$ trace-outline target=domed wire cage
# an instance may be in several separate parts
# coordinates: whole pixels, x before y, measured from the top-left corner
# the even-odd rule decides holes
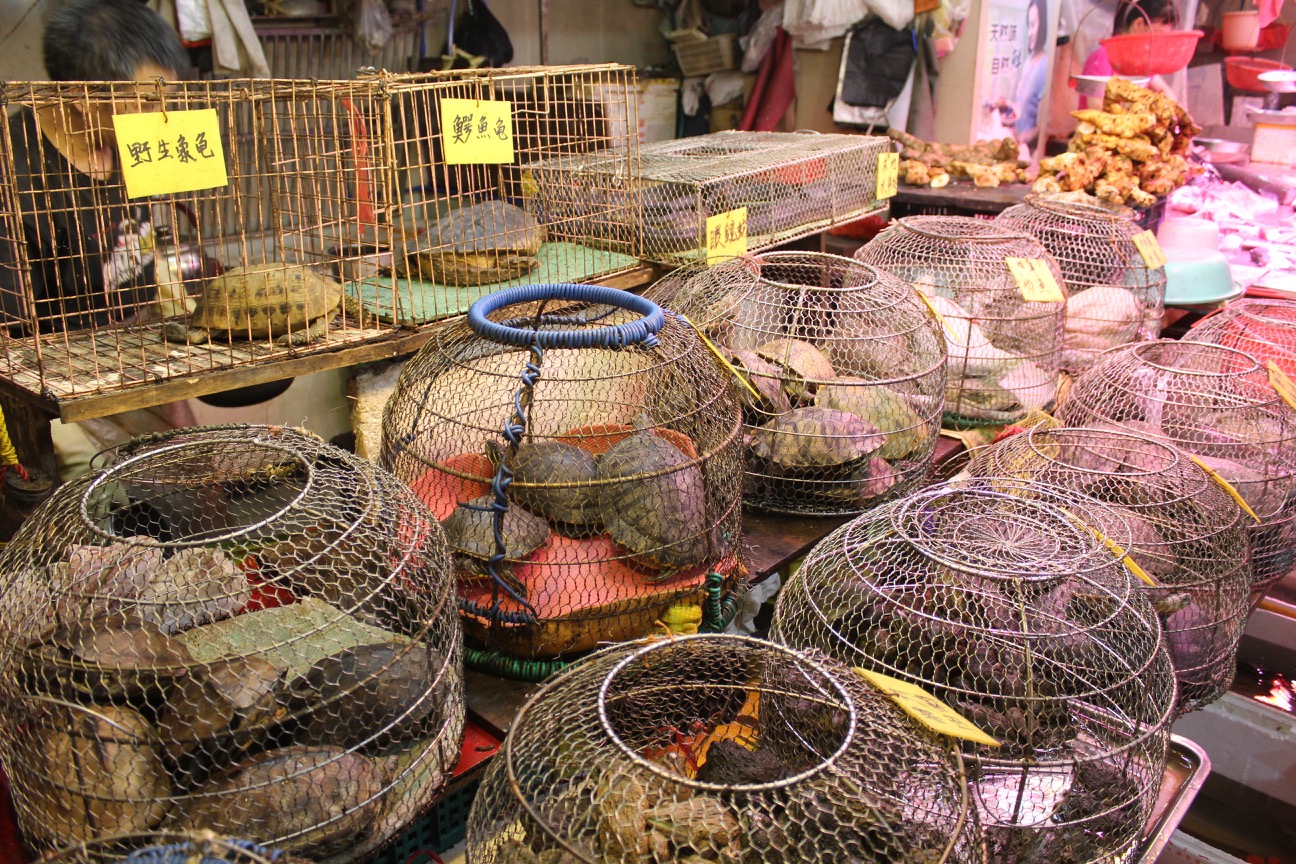
[[[855,253],[855,259],[890,273],[918,289],[940,318],[948,349],[945,423],[960,427],[1005,424],[1023,418],[1033,410],[1050,408],[1056,397],[1066,303],[1061,270],[1037,239],[986,220],[946,216],[913,216],[896,221]],[[1026,299],[1048,296],[1020,288],[1007,263],[1009,259],[1040,260],[1059,286],[1052,299]]]
[[[1230,303],[1219,311],[1201,320],[1190,329],[1188,337],[1195,341],[1212,343],[1239,350],[1254,357],[1267,368],[1271,362],[1288,377],[1296,380],[1296,302],[1288,300],[1249,298],[1242,298]]]
[[[1075,381],[1056,413],[1063,425],[1105,429],[1122,428],[1176,446],[1232,484],[1255,517],[1247,529],[1251,541],[1253,578],[1251,598],[1253,607],[1275,583],[1296,570],[1296,413],[1271,386],[1266,372],[1253,357],[1235,349],[1191,341],[1160,340],[1114,349]]]
[[[461,636],[449,557],[440,526],[413,493],[384,470],[306,434],[277,426],[179,430],[109,453],[101,468],[59,488],[23,526],[0,557],[0,748],[21,829],[34,848],[47,848],[125,833],[208,830],[236,835],[326,862],[358,860],[398,834],[437,798],[460,751],[464,713]]]
[[[645,296],[684,315],[721,349],[742,379],[746,456],[745,504],[762,510],[817,515],[853,514],[902,493],[924,478],[931,468],[944,400],[945,347],[938,323],[911,286],[870,266],[837,255],[777,252],[678,270],[645,292]]]
[[[836,530],[815,547],[779,596],[770,638],[796,648],[820,650],[844,662],[905,680],[940,698],[1001,743],[999,747],[963,742],[971,787],[991,861],[1000,863],[1118,860],[1137,842],[1152,812],[1162,780],[1175,701],[1175,679],[1156,616],[1115,555],[1089,531],[1093,523],[1108,526],[1116,545],[1125,540],[1118,513],[1092,514],[1105,506],[1094,500],[1006,478],[975,478],[929,488],[877,508]]]
[[[746,578],[738,558],[741,480],[741,410],[730,377],[687,324],[641,297],[599,286],[549,285],[499,291],[476,303],[466,320],[448,325],[404,368],[383,416],[383,462],[413,487],[442,521],[458,563],[460,602],[467,637],[488,650],[468,652],[470,662],[508,675],[542,678],[561,664],[548,660],[592,649],[600,642],[642,637],[673,604],[702,609],[702,626],[722,630]]]
[[[1027,194],[1025,202],[1005,209],[994,222],[1033,235],[1058,262],[1068,293],[1061,364],[1068,373],[1086,369],[1100,352],[1131,342],[1157,339],[1161,329],[1166,282],[1165,267],[1149,267],[1132,238],[1143,231],[1131,209],[1107,205],[1092,196],[1075,197],[1076,192],[1057,195]]]
[[[285,854],[282,850],[261,846],[250,841],[221,836],[209,831],[191,832],[149,833],[120,835],[82,842],[42,855],[39,864],[305,864],[305,859]]]
[[[1140,586],[1159,615],[1178,681],[1177,713],[1183,714],[1215,701],[1227,692],[1235,674],[1237,646],[1250,611],[1251,564],[1246,528],[1249,519],[1228,492],[1182,452],[1168,444],[1121,431],[1037,427],[975,452],[967,471],[973,476],[1014,478],[1096,498],[1117,512],[1132,536],[1126,551],[1145,577]],[[1105,535],[1111,529],[1100,524],[1094,526]],[[1089,511],[1100,519],[1103,510]]]
[[[524,705],[483,782],[468,820],[467,859],[474,864],[694,862],[931,862],[980,862],[985,860],[958,750],[902,712],[859,674],[827,658],[740,636],[707,635],[609,647],[551,680]]]

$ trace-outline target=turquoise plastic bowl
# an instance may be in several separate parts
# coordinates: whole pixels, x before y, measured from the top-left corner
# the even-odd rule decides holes
[[[1182,306],[1203,305],[1222,302],[1240,293],[1234,285],[1228,264],[1223,255],[1217,254],[1194,260],[1169,261],[1165,266],[1166,280],[1165,304]]]

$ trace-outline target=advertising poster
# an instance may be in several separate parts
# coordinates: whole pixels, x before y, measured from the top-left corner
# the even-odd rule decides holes
[[[1048,118],[1048,96],[1054,53],[1059,0],[986,0],[983,10],[981,50],[978,62],[976,111],[974,115],[974,140],[1012,137],[1020,143],[1023,158],[1030,158],[1039,151],[1046,136],[1040,133]]]

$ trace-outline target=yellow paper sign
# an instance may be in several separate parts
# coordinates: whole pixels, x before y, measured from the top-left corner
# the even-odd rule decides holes
[[[893,197],[898,193],[898,177],[900,157],[898,153],[892,152],[879,154],[877,168],[876,199],[880,200]]]
[[[916,720],[938,733],[984,745],[998,747],[1000,743],[967,720],[946,704],[916,685],[876,672],[856,667],[854,671],[874,685],[904,711]]]
[[[445,98],[440,100],[439,106],[444,155],[446,164],[508,164],[514,162],[514,128],[511,102],[500,100],[480,100]]]
[[[1185,454],[1197,465],[1238,504],[1241,509],[1254,519],[1257,523],[1262,521],[1232,484],[1203,462],[1200,458],[1192,453]]]
[[[1017,284],[1021,295],[1027,302],[1062,302],[1065,298],[1055,277],[1045,260],[1041,259],[1007,258],[1005,263]]]
[[[1165,266],[1167,260],[1154,233],[1150,230],[1145,230],[1133,236],[1132,240],[1136,246],[1147,267],[1153,269]]]
[[[1296,409],[1296,385],[1274,361],[1269,360],[1266,364],[1270,384],[1288,406]]]
[[[706,218],[706,260],[709,265],[717,260],[747,254],[747,220],[748,212],[745,206]]]
[[[119,156],[128,197],[139,198],[224,187],[229,183],[218,115],[214,109],[196,110],[123,114],[112,115]]]

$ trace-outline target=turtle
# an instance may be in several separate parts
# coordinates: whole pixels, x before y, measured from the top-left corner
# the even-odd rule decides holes
[[[552,521],[579,530],[596,528],[599,522],[597,491],[591,484],[596,474],[596,461],[590,453],[575,445],[558,441],[533,441],[519,444],[508,465],[513,473],[513,481],[508,490],[512,500],[534,513]],[[487,448],[490,459],[497,464],[503,459],[503,451],[492,441]]]
[[[545,238],[544,226],[522,209],[498,200],[489,200],[452,210],[419,236],[407,239],[394,258],[394,267],[400,276],[459,287],[497,283],[527,275],[540,266],[537,257]]]
[[[196,344],[208,343],[214,334],[226,334],[230,337],[254,340],[269,339],[280,345],[302,345],[323,336],[327,331],[329,322],[342,306],[358,320],[360,313],[358,301],[346,294],[341,284],[305,266],[270,263],[233,268],[207,283],[198,299],[187,326],[177,321],[168,322],[164,330],[165,338]]]
[[[795,472],[816,472],[856,462],[872,455],[885,445],[886,439],[877,427],[854,415],[843,411],[820,407],[805,407],[796,409],[754,430],[750,440],[750,447],[755,456],[778,467]]]
[[[485,495],[459,505],[453,513],[442,522],[448,543],[470,573],[487,574],[486,561],[495,554],[494,525],[494,511],[487,509],[494,500],[492,495]],[[505,562],[522,561],[549,539],[550,529],[546,521],[518,506],[510,506],[505,512],[502,527]],[[524,593],[523,588],[510,573],[506,564],[499,576],[520,593]]]

